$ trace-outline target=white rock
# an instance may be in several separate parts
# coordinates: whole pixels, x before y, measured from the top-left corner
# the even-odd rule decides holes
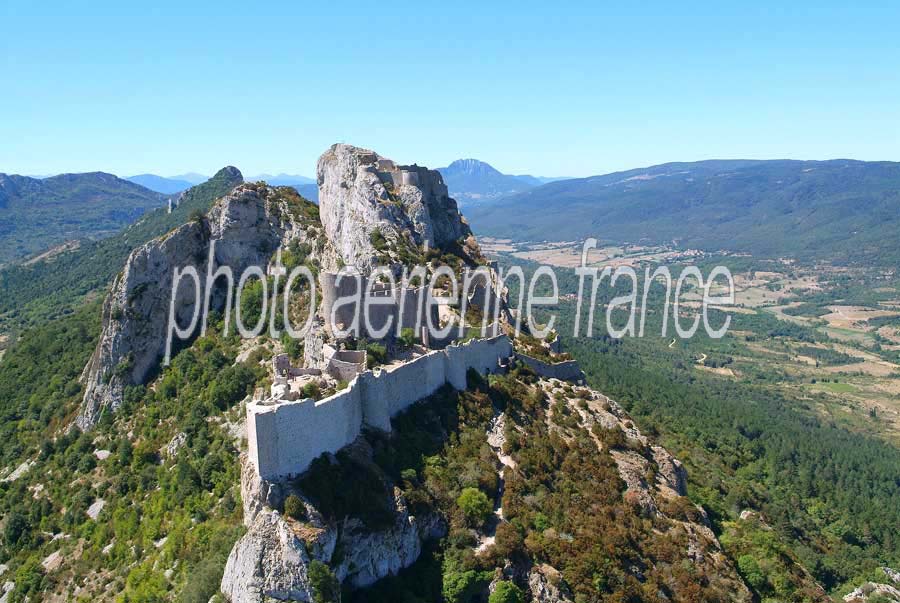
[[[243,184],[213,205],[205,221],[192,221],[134,250],[129,257],[123,271],[115,280],[103,307],[103,328],[97,348],[82,374],[86,389],[77,421],[79,427],[86,430],[95,424],[104,408],[115,409],[121,404],[125,385],[143,382],[156,367],[165,350],[174,269],[195,266],[200,276],[201,289],[205,284],[210,247],[215,243],[214,269],[227,264],[237,280],[248,266],[266,266],[275,249],[299,233],[299,227],[293,221],[285,203],[267,189]],[[174,301],[176,317],[181,325],[189,324],[194,308],[194,289],[186,282],[178,291]],[[211,302],[218,308],[225,300],[218,292]]]
[[[175,435],[165,447],[164,450],[165,455],[169,458],[173,458],[181,447],[187,442],[187,434],[184,432],[180,432]]]
[[[6,477],[1,480],[4,482],[11,482],[16,480],[21,477],[30,470],[30,469],[36,462],[29,460],[22,463],[11,473]]]
[[[102,499],[98,499],[93,503],[90,506],[87,510],[87,514],[92,520],[96,520],[100,513],[106,505],[106,501]]]
[[[843,597],[843,600],[848,603],[862,603],[876,598],[880,601],[885,601],[893,603],[900,603],[900,590],[890,585],[877,583],[868,582]]]
[[[336,144],[323,153],[317,164],[320,218],[326,234],[344,264],[355,267],[367,275],[378,262],[378,253],[371,241],[372,232],[379,231],[388,242],[419,246],[439,247],[469,236],[471,232],[458,210],[456,202],[450,198],[440,172],[417,166],[400,166],[368,150],[344,144]]]
[[[45,558],[42,562],[43,567],[46,572],[50,572],[54,571],[58,569],[62,562],[62,556],[60,551],[55,551]]]
[[[232,603],[252,603],[264,601],[268,598],[308,602],[312,600],[312,592],[307,575],[307,567],[311,561],[305,547],[278,513],[265,512],[258,514],[246,533],[235,545],[230,554],[224,571],[221,590]]]

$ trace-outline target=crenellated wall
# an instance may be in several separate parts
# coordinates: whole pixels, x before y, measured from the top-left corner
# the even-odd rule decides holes
[[[442,350],[435,350],[402,365],[374,369],[357,375],[344,390],[317,402],[310,399],[269,403],[254,401],[247,405],[247,419],[249,456],[261,478],[269,480],[285,479],[302,473],[316,457],[326,452],[336,452],[356,439],[364,426],[391,431],[391,418],[414,403],[432,394],[447,382],[457,389],[466,389],[466,372],[472,368],[483,374],[500,371],[500,362],[514,354],[509,337],[502,335],[451,345]]]

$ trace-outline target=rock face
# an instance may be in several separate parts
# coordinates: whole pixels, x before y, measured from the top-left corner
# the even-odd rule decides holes
[[[449,195],[439,172],[418,166],[400,166],[372,151],[344,144],[336,144],[327,150],[318,160],[317,175],[321,220],[327,236],[344,264],[359,268],[365,275],[378,263],[377,256],[382,249],[378,233],[392,248],[415,247],[443,247],[470,236],[471,231],[459,212],[456,203]]]
[[[546,565],[533,567],[527,577],[528,589],[535,603],[572,603],[573,597],[561,579],[560,573],[550,566]]]
[[[843,597],[843,600],[849,603],[864,603],[868,601],[874,601],[894,603],[900,603],[900,572],[888,567],[882,567],[880,568],[888,580],[894,584],[870,582],[865,583]]]
[[[181,328],[189,325],[195,310],[195,292],[191,278],[183,278],[175,297],[171,299],[174,270],[194,266],[200,276],[202,305],[211,248],[214,249],[211,273],[221,266],[231,267],[236,285],[243,270],[250,266],[266,267],[273,252],[284,242],[304,235],[279,196],[271,189],[245,183],[216,203],[205,218],[192,221],[134,250],[129,257],[123,271],[116,279],[103,307],[103,328],[98,345],[82,376],[87,388],[76,424],[84,430],[93,426],[105,408],[113,410],[120,406],[126,385],[143,383],[157,367],[165,351],[170,303]],[[214,292],[210,307],[217,309],[223,306],[225,296],[220,289]],[[222,277],[216,284],[226,284]]]
[[[227,561],[220,590],[233,603],[249,603],[273,599],[299,601],[311,601],[313,593],[306,573],[311,560],[304,544],[292,530],[285,520],[276,512],[266,512],[258,515],[245,534],[234,546]]]
[[[326,522],[315,508],[304,500],[309,521],[301,524],[285,518],[272,508],[282,504],[286,486],[259,479],[245,456],[242,465],[242,492],[247,532],[234,546],[229,556],[222,579],[221,590],[232,603],[258,603],[271,600],[312,601],[312,592],[307,573],[310,562],[318,560],[332,565],[335,576],[343,583],[356,587],[368,586],[413,564],[420,554],[422,540],[443,535],[443,525],[437,517],[418,518],[409,514],[406,503],[398,489],[394,493],[394,525],[379,531],[368,531],[358,519],[349,518],[336,524]],[[334,555],[337,550],[341,551],[340,560]]]

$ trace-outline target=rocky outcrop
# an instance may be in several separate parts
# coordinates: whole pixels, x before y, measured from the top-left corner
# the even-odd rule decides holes
[[[266,267],[274,251],[284,242],[305,236],[303,230],[295,219],[283,196],[274,189],[244,183],[216,203],[205,218],[198,218],[134,250],[116,279],[104,303],[100,342],[81,376],[86,388],[77,423],[83,430],[94,426],[104,409],[114,410],[121,404],[125,386],[143,383],[158,367],[165,350],[170,303],[181,328],[189,325],[195,310],[195,292],[190,278],[184,278],[172,300],[173,270],[194,266],[200,275],[201,289],[205,288],[210,250],[214,249],[211,272],[224,265],[232,269],[236,283],[243,270],[250,266]],[[213,310],[224,306],[223,286],[214,291],[211,303]]]
[[[869,601],[873,601],[895,603],[900,603],[900,572],[885,566],[880,568],[881,571],[885,576],[887,582],[892,582],[893,584],[874,582],[868,582],[855,589],[842,598],[848,603],[864,603]]]
[[[232,603],[258,603],[271,600],[312,601],[312,591],[307,574],[310,563],[315,559],[332,565],[335,576],[342,582],[357,588],[368,586],[413,564],[420,555],[423,540],[443,535],[443,524],[438,517],[420,518],[410,515],[405,500],[397,489],[394,493],[394,524],[389,528],[377,531],[367,530],[359,520],[350,518],[338,523],[328,523],[309,502],[305,501],[308,520],[302,523],[283,517],[268,504],[279,504],[283,494],[282,486],[261,480],[253,475],[252,466],[245,462],[242,481],[247,531],[231,550],[223,575],[221,590]],[[337,550],[342,551],[339,560],[335,554]]]
[[[868,601],[877,601],[880,603],[900,603],[900,589],[887,584],[875,583],[869,582],[851,592],[844,596],[843,600],[848,603],[864,603]]]
[[[534,603],[572,603],[574,599],[563,581],[560,573],[554,568],[548,565],[540,565],[532,568],[528,575],[528,589]]]
[[[234,546],[227,561],[220,590],[233,603],[261,602],[271,599],[311,602],[313,593],[306,570],[312,560],[307,551],[305,544],[277,512],[267,512],[259,514],[250,526],[247,532]]]
[[[421,518],[410,515],[406,502],[399,490],[394,491],[394,525],[386,530],[375,532],[368,531],[358,519],[349,519],[342,524],[338,546],[343,553],[343,558],[334,571],[338,578],[356,588],[369,586],[384,577],[397,574],[400,570],[410,566],[417,560],[420,554],[423,540],[443,536],[443,524],[438,517],[427,517]]]
[[[317,169],[321,221],[327,235],[342,262],[368,273],[379,263],[379,255],[391,250],[443,247],[471,236],[471,231],[459,212],[456,203],[449,195],[439,172],[415,165],[407,166],[398,165],[372,151],[344,144],[335,144],[319,158]]]

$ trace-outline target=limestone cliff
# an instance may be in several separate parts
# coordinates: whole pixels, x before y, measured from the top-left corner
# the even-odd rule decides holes
[[[125,386],[143,383],[158,367],[165,350],[170,302],[181,327],[188,325],[194,312],[194,289],[189,279],[184,279],[172,300],[173,271],[194,265],[200,277],[202,289],[205,285],[210,248],[214,248],[212,273],[220,266],[230,266],[237,280],[244,269],[250,266],[266,267],[273,253],[280,245],[296,238],[303,240],[309,238],[292,205],[300,198],[286,190],[243,184],[215,204],[206,217],[199,217],[136,249],[131,253],[122,272],[117,276],[103,306],[103,327],[98,345],[82,375],[86,390],[76,424],[84,430],[93,426],[105,409],[113,410],[121,404]],[[217,289],[212,300],[211,308],[222,308],[225,296]]]
[[[403,261],[403,250],[414,253],[421,247],[443,247],[471,237],[470,228],[458,211],[456,202],[451,198],[439,172],[415,165],[407,166],[398,165],[372,151],[344,144],[335,144],[319,158],[317,169],[321,220],[328,238],[333,245],[341,262],[368,273],[383,260]]]
[[[276,508],[282,506],[287,493],[299,494],[286,483],[269,482],[258,477],[245,455],[242,464],[242,495],[247,532],[233,547],[226,564],[221,589],[231,603],[257,603],[274,599],[307,602],[314,600],[307,569],[314,559],[331,565],[337,580],[357,588],[368,586],[413,564],[420,555],[423,541],[443,535],[443,524],[437,516],[417,517],[410,514],[406,501],[398,489],[393,490],[393,524],[381,530],[369,530],[359,519],[349,518],[337,522],[324,520],[323,514],[304,498],[307,521],[298,522],[279,513]]]

